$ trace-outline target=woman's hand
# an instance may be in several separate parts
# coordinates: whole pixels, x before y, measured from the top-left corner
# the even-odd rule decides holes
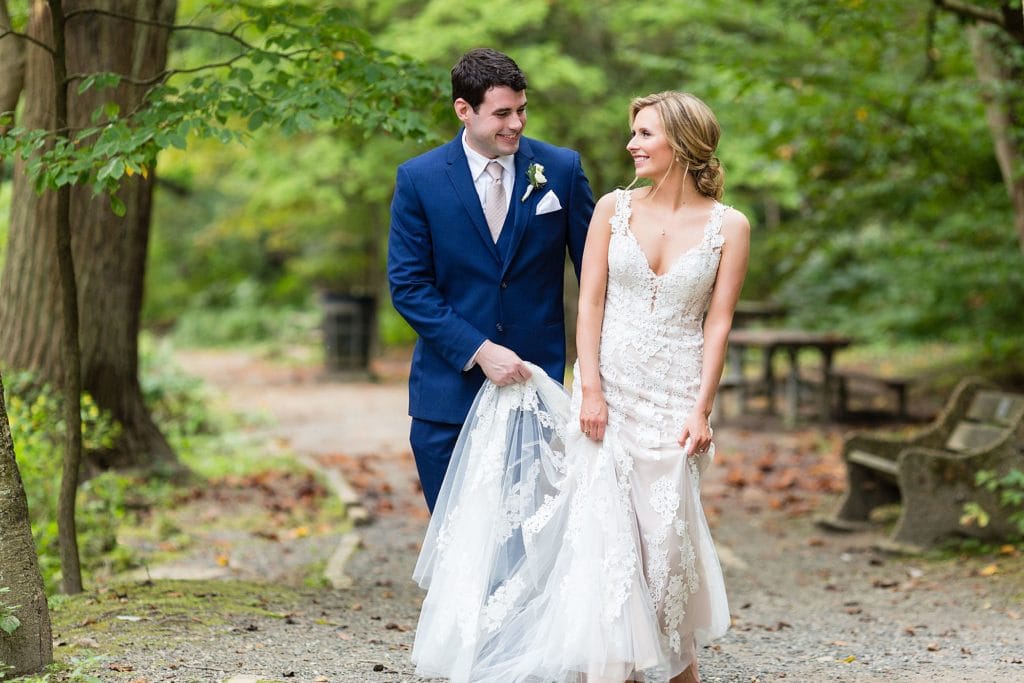
[[[608,409],[603,393],[599,390],[591,391],[583,390],[580,418],[580,428],[584,435],[595,441],[603,440],[608,420]]]
[[[713,432],[706,416],[701,411],[695,411],[687,418],[678,442],[685,450],[686,455],[693,456],[704,455],[710,446]]]

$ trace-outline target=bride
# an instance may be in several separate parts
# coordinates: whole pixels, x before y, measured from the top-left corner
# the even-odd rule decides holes
[[[488,382],[479,393],[460,436],[413,577],[427,590],[412,655],[419,674],[460,681],[592,683],[699,681],[695,647],[725,633],[730,621],[721,571],[700,502],[698,479],[715,452],[708,418],[722,371],[728,334],[746,270],[750,227],[744,215],[720,203],[724,175],[715,154],[720,132],[716,117],[702,101],[686,93],[664,92],[633,100],[630,109],[632,136],[627,146],[638,177],[652,182],[647,187],[614,191],[599,200],[590,226],[583,260],[577,332],[578,357],[571,396],[535,366],[530,380],[500,388]]]

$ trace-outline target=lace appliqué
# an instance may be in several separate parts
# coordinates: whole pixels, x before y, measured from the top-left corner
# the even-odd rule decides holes
[[[601,342],[601,372],[612,424],[625,419],[628,413],[642,445],[653,447],[676,437],[698,391],[703,347],[702,319],[709,303],[724,243],[721,227],[727,206],[716,203],[705,226],[701,243],[679,256],[668,271],[660,276],[652,272],[646,257],[629,228],[632,215],[631,192],[619,190],[616,194],[616,210],[610,221],[612,234],[609,249],[605,311]]]

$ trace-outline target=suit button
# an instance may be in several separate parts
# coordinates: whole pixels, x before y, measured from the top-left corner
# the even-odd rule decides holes
[[[501,286],[502,289],[506,289],[508,286],[508,282],[506,281],[502,281],[500,286]]]
[[[504,328],[502,323],[497,323],[496,326],[496,330],[499,332],[503,332]]]

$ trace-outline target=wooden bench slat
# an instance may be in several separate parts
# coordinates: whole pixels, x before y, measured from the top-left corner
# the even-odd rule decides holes
[[[842,369],[834,369],[832,373],[834,377],[846,380],[858,381],[870,383],[881,384],[894,389],[905,387],[912,383],[911,379],[899,377],[891,377],[876,375],[861,371]]]
[[[898,465],[896,461],[859,450],[852,450],[847,457],[849,461],[892,476],[896,478],[898,471]]]
[[[967,413],[967,418],[977,422],[990,422],[1009,427],[1016,423],[1024,412],[1024,396],[994,391],[979,391],[972,402]]]
[[[946,443],[946,449],[959,452],[969,450],[990,448],[1006,435],[1007,429],[999,426],[984,424],[979,424],[962,421],[955,426]]]

